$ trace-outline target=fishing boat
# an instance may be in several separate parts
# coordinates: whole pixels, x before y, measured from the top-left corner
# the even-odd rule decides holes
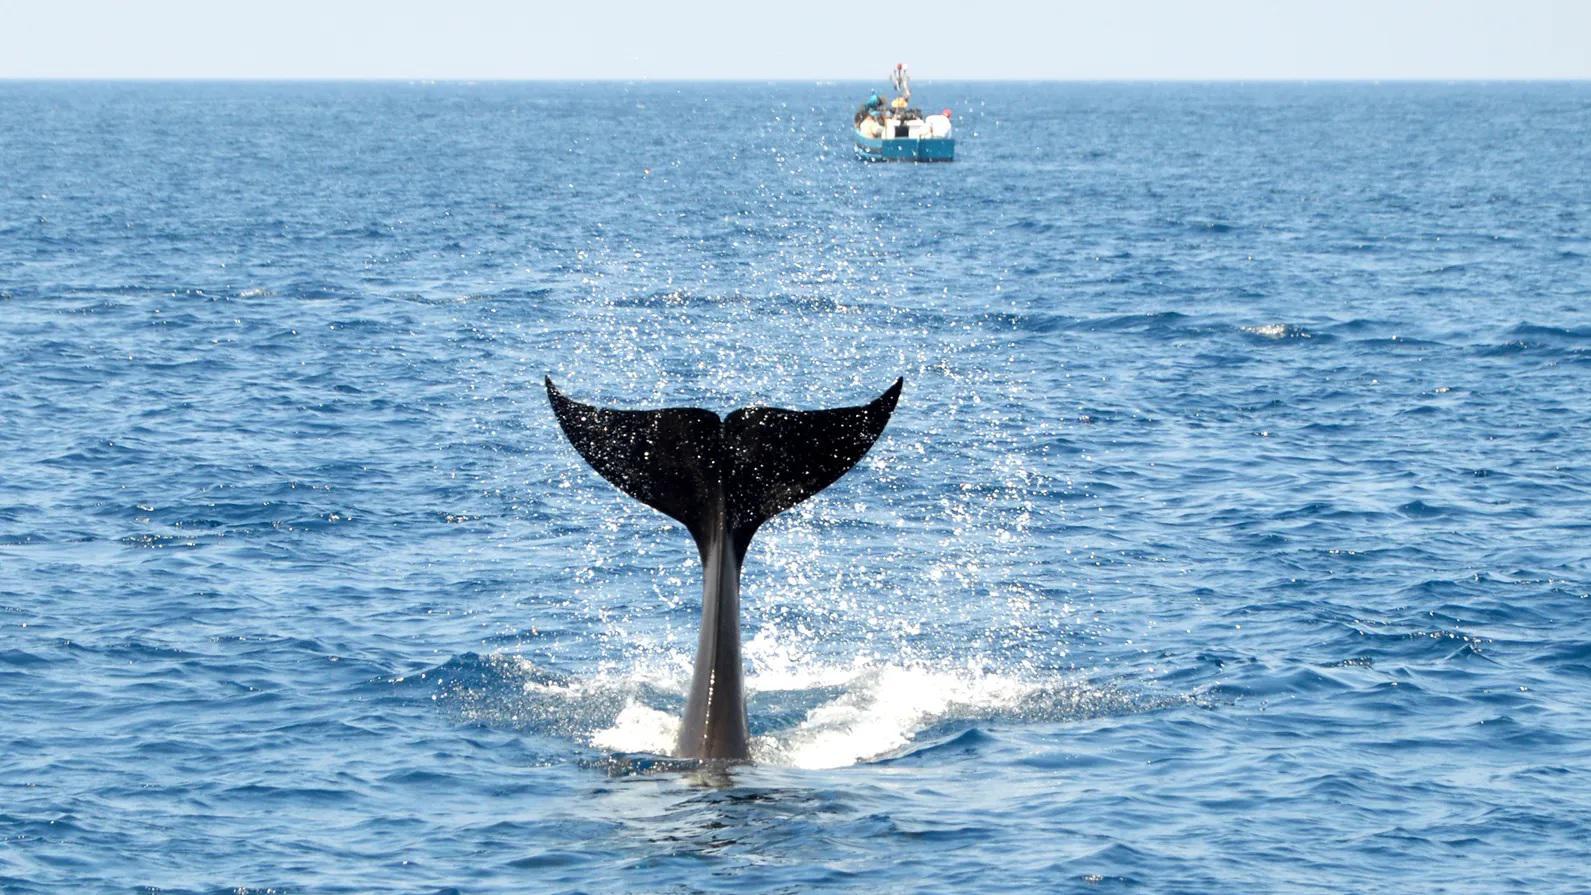
[[[886,103],[876,91],[857,111],[853,123],[857,158],[870,161],[953,161],[955,140],[952,135],[951,110],[947,108],[936,114],[925,115],[911,104],[910,77],[906,65],[898,63],[890,76],[895,96]]]

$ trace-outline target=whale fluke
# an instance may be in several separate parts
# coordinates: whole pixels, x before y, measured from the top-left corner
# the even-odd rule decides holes
[[[587,405],[565,397],[547,377],[545,384],[553,411],[570,442],[592,468],[625,494],[685,524],[696,542],[704,570],[702,626],[692,686],[677,749],[680,757],[737,760],[749,758],[738,618],[740,569],[753,535],[765,521],[823,490],[855,465],[881,435],[897,403],[904,382],[899,378],[884,394],[866,405],[809,411],[764,407],[741,408],[723,418],[705,409],[616,410]]]

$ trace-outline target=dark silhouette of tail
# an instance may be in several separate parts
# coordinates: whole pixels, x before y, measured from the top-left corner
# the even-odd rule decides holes
[[[546,386],[553,409],[571,444],[594,469],[621,491],[685,524],[700,545],[711,533],[716,505],[721,503],[731,537],[741,558],[760,524],[826,488],[858,462],[882,433],[897,402],[904,380],[898,380],[881,396],[867,405],[815,411],[798,411],[767,407],[742,408],[723,419],[705,409],[619,410],[600,408],[570,400],[547,378]]]
[[[814,411],[753,407],[736,410],[724,418],[704,409],[612,410],[579,403],[564,396],[548,378],[545,385],[556,417],[573,446],[598,473],[626,494],[683,523],[695,539],[704,568],[703,617],[694,679],[677,749],[682,757],[741,760],[750,756],[744,706],[738,620],[738,574],[752,538],[762,523],[826,488],[857,463],[881,435],[896,405],[904,382],[898,379],[883,395],[866,405]]]

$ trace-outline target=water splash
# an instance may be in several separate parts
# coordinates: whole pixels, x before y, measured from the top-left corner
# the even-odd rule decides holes
[[[754,729],[753,760],[766,765],[806,769],[840,768],[910,751],[924,732],[985,724],[1061,723],[1101,715],[1143,711],[1188,698],[1158,699],[1091,682],[985,670],[972,663],[957,667],[859,661],[848,664],[821,663],[766,653],[762,671],[755,671],[745,680]],[[432,672],[441,683],[437,696],[464,720],[490,727],[503,727],[573,740],[586,747],[612,753],[666,755],[674,748],[685,691],[688,656],[679,656],[665,666],[641,665],[627,671],[607,671],[584,680],[550,674],[519,654],[496,654],[486,657],[462,657]]]

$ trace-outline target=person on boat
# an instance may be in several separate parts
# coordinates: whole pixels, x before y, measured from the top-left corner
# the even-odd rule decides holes
[[[858,127],[859,133],[864,137],[871,139],[881,139],[885,133],[884,127],[879,120],[880,112],[876,111],[862,119]]]
[[[864,118],[872,115],[876,115],[883,106],[884,102],[875,90],[857,111],[854,122],[856,126],[860,127]]]

